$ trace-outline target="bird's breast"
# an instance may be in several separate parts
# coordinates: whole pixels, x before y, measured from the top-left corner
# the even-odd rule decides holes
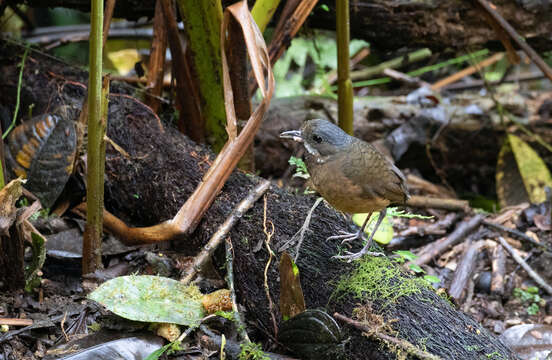
[[[342,168],[343,164],[343,160],[338,157],[329,157],[325,159],[320,159],[313,156],[306,158],[306,162],[311,178],[311,182],[317,192],[335,208],[341,211],[349,213],[364,213],[381,210],[391,203],[387,199],[371,194],[366,193],[362,184],[354,181],[343,172]]]

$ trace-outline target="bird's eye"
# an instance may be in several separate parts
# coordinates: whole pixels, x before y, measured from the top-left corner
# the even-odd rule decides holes
[[[322,138],[318,135],[314,134],[312,137],[312,138],[316,143],[320,143],[322,142]]]

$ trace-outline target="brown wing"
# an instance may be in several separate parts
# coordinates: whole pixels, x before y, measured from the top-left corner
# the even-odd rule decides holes
[[[362,141],[358,141],[353,144],[349,153],[350,161],[348,165],[343,164],[343,171],[355,184],[361,184],[363,191],[363,196],[368,199],[383,198],[388,200],[393,204],[403,204],[409,197],[405,182],[405,178],[401,171],[381,154],[381,153],[370,144]]]

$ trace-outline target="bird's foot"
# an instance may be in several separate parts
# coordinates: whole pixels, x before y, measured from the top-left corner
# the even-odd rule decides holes
[[[363,248],[362,250],[356,253],[346,252],[345,251],[345,255],[337,255],[332,257],[334,258],[344,260],[349,263],[355,260],[359,259],[366,255],[379,257],[380,256],[385,256],[385,253],[367,251],[367,250]]]
[[[362,238],[362,233],[359,229],[359,231],[355,233],[351,233],[343,231],[340,231],[341,235],[337,235],[331,236],[326,239],[327,241],[332,240],[342,240],[341,244],[343,245],[344,244],[360,238]]]

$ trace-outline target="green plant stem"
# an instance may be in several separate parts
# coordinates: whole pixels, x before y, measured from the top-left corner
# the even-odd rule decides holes
[[[422,75],[428,72],[437,70],[447,66],[453,65],[465,62],[485,55],[489,52],[487,49],[484,49],[479,51],[448,60],[437,64],[423,67],[413,71],[407,73],[407,75],[415,77]],[[384,78],[379,78],[362,81],[354,82],[353,85],[355,87],[370,86],[383,84],[388,83],[392,81],[392,79],[388,77],[382,77]],[[332,87],[332,90],[335,90],[335,87]],[[354,73],[351,75],[354,76]]]
[[[226,122],[223,89],[220,41],[220,30],[222,19],[222,6],[220,1],[190,0],[177,0],[178,6],[182,17],[184,21],[192,63],[193,76],[197,77],[202,107],[201,111],[205,126],[206,138],[216,152],[220,151],[226,142],[227,136],[225,128]]]
[[[337,23],[336,27],[337,31],[337,35],[338,71],[338,117],[339,125],[343,130],[349,134],[353,134],[353,91],[352,82],[350,77],[349,50],[350,31],[349,28],[349,0],[340,0],[336,2],[337,7],[336,12]]]
[[[375,66],[370,67],[362,70],[356,71],[351,73],[351,79],[354,80],[366,79],[382,73],[386,68],[394,69],[409,63],[416,62],[430,57],[432,53],[430,49],[424,48],[425,49],[418,50],[403,56],[398,57],[381,63]]]
[[[18,80],[18,84],[17,91],[15,108],[12,121],[10,125],[6,131],[2,135],[2,140],[4,140],[15,126],[18,113],[20,105],[20,98],[22,83],[22,79],[24,67],[25,62],[30,48],[30,43],[26,47],[19,65],[20,69]]]
[[[102,129],[102,115],[104,110],[103,106],[107,106],[106,101],[102,105],[102,52],[103,0],[92,0],[91,13],[90,54],[90,65],[88,93],[88,133],[87,156],[87,220],[85,232],[83,239],[83,256],[82,270],[83,274],[92,273],[101,266],[101,244],[103,213],[103,182],[104,172],[101,166],[103,162],[100,155],[104,133]]]
[[[281,0],[257,0],[254,5],[251,11],[252,16],[262,33],[266,28],[278,6]]]

